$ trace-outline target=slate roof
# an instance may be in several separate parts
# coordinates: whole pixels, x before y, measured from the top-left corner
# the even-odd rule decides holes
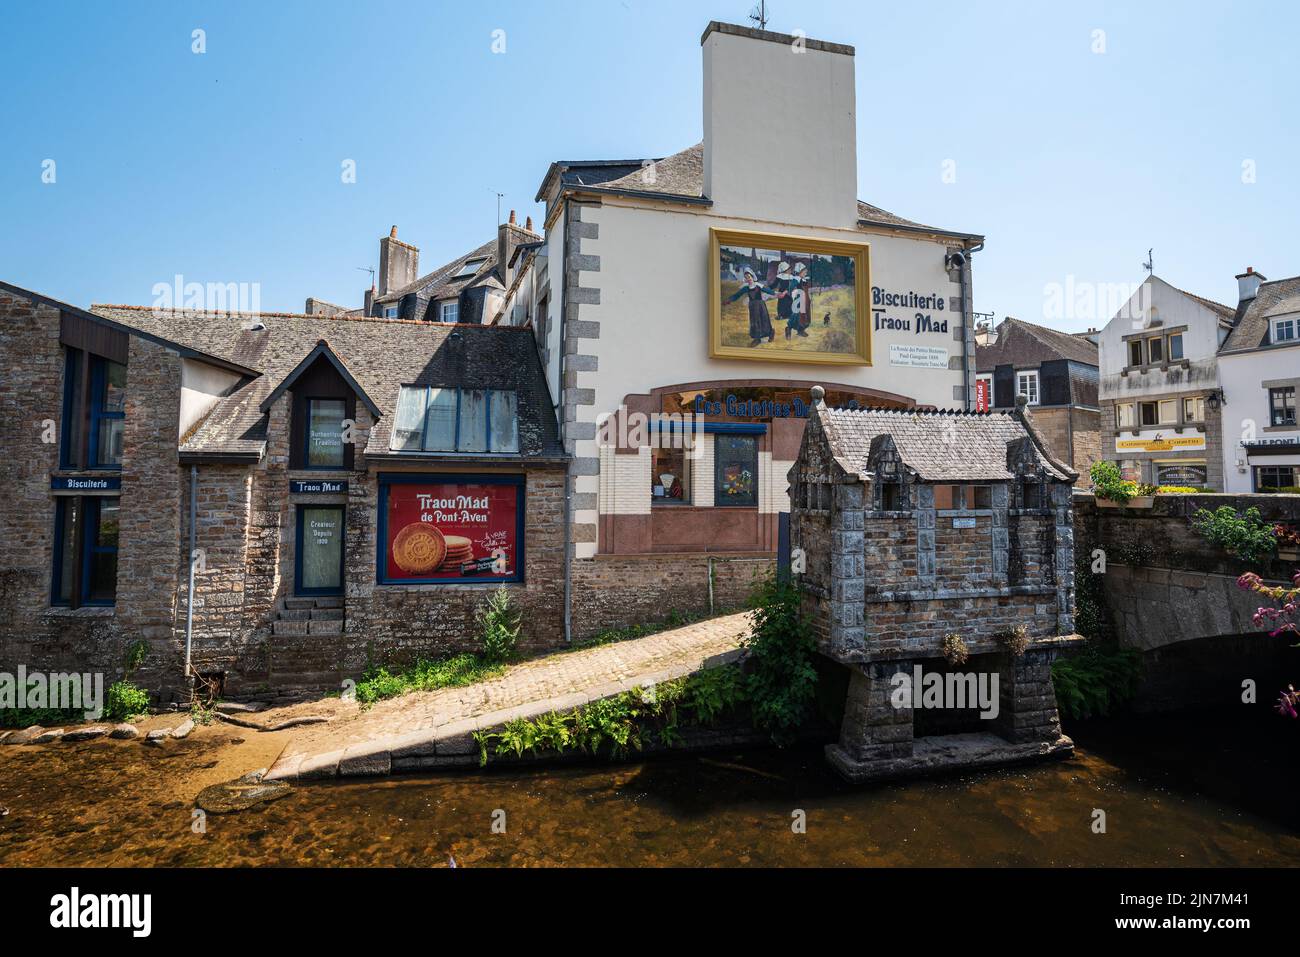
[[[1275,316],[1300,312],[1300,276],[1276,281],[1261,283],[1255,297],[1244,310],[1240,320],[1228,337],[1220,351],[1221,354],[1250,351],[1262,346],[1269,331],[1270,319]]]
[[[661,159],[637,161],[618,161],[608,166],[572,164],[562,164],[561,185],[566,186],[588,186],[595,189],[627,193],[681,197],[685,199],[703,199],[703,142]],[[862,223],[977,238],[973,234],[955,233],[909,220],[859,200],[857,206],[858,218]],[[557,166],[553,164],[538,195],[539,201]],[[623,170],[619,176],[606,178],[606,174],[615,170]]]
[[[497,241],[494,239],[404,286],[389,291],[375,299],[376,303],[392,304],[408,294],[415,293],[423,304],[416,314],[421,317],[424,312],[424,304],[431,300],[448,299],[459,295],[465,289],[482,283],[484,279],[495,278]],[[473,259],[484,259],[472,276],[453,279],[464,264]]]
[[[259,406],[321,343],[335,354],[381,413],[364,451],[367,457],[392,457],[388,442],[401,385],[453,386],[513,390],[519,394],[520,455],[474,457],[513,460],[563,457],[552,404],[531,332],[525,328],[275,313],[260,315],[158,310],[145,306],[92,305],[90,312],[126,327],[248,367],[261,374],[247,378],[213,408],[184,441],[180,451],[185,455],[258,456],[265,449],[267,418]]]
[[[835,460],[850,474],[865,474],[870,446],[877,435],[890,434],[904,463],[926,482],[965,481],[1007,481],[1014,477],[1007,467],[1007,442],[1032,437],[1021,421],[1012,413],[978,414],[952,411],[880,410],[833,409],[822,406],[819,411]],[[1075,477],[1044,453],[1041,441],[1034,442],[1038,460],[1048,473],[1067,482]]]
[[[1063,359],[1099,367],[1098,346],[1087,339],[1008,316],[996,327],[997,341],[991,345],[976,345],[977,372],[992,372],[997,365],[1008,364],[1020,368],[1035,366],[1044,361]]]

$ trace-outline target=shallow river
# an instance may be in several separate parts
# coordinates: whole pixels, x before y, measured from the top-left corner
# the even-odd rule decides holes
[[[207,817],[206,833],[193,833],[190,802],[200,785],[251,769],[230,764],[243,758],[226,729],[199,734],[162,752],[127,743],[68,745],[50,749],[0,748],[0,856],[0,865],[440,865],[541,865],[870,866],[991,864],[1056,866],[1271,865],[1300,863],[1300,817],[1295,810],[1298,777],[1294,757],[1300,725],[1257,709],[1247,714],[1122,719],[1073,726],[1078,750],[1072,759],[1029,767],[876,786],[851,786],[833,776],[816,749],[672,756],[637,764],[597,764],[303,785],[287,798],[241,814]],[[1093,833],[1094,809],[1105,811],[1106,833]],[[792,832],[795,811],[806,814],[806,834]],[[504,811],[504,834],[492,829],[496,811]]]

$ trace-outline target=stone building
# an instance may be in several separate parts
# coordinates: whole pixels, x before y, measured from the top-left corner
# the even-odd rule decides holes
[[[1038,428],[1055,454],[1081,476],[1087,476],[1092,463],[1100,457],[1100,414],[1098,394],[1098,347],[1086,337],[1065,333],[1008,316],[999,325],[976,337],[977,383],[982,383],[983,395],[987,397],[987,409],[1006,412],[1015,408],[1016,396],[1025,394]]]
[[[1056,652],[1075,641],[1072,486],[1076,473],[1052,455],[1023,404],[1015,412],[978,415],[956,412],[831,409],[814,389],[815,406],[791,471],[791,544],[803,561],[793,566],[824,657],[850,670],[840,742],[828,748],[828,758],[846,777],[866,779],[941,767],[979,766],[1067,752],[1073,744],[1061,734],[1049,669]],[[986,720],[965,700],[930,707],[894,697],[900,683],[922,673],[959,686],[970,676],[994,691],[997,703]],[[944,655],[958,637],[970,658],[960,663]],[[1012,651],[1017,636],[1025,641],[1024,651]]]
[[[983,237],[904,218],[859,198],[856,56],[849,45],[713,22],[702,33],[703,141],[663,156],[555,161],[544,175],[536,199],[545,204],[544,242],[508,289],[497,322],[529,324],[538,340],[571,462],[572,577],[575,632],[635,622],[637,614],[705,604],[736,605],[745,600],[754,572],[769,569],[775,556],[780,513],[787,508],[786,474],[796,455],[814,384],[826,386],[828,402],[849,407],[970,407],[974,390],[972,263]],[[802,316],[784,293],[803,269],[813,307]],[[797,137],[772,136],[772,111],[799,116]],[[639,430],[624,425],[655,418],[676,420]],[[736,301],[749,272],[751,299]],[[686,434],[680,444],[658,442],[661,436]]]
[[[525,636],[533,649],[562,645],[565,457],[533,338],[520,328],[284,314],[243,315],[101,305],[85,310],[0,282],[0,355],[6,372],[0,394],[7,490],[0,517],[9,540],[0,569],[0,659],[44,670],[102,670],[112,680],[120,675],[128,647],[143,639],[148,655],[137,679],[161,696],[184,691],[187,648],[193,671],[236,695],[266,688],[334,688],[369,664],[475,648],[476,613],[490,589],[504,583],[526,616]]]

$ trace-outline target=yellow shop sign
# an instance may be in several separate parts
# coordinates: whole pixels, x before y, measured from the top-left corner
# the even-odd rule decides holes
[[[1116,450],[1120,452],[1128,451],[1145,452],[1163,452],[1193,450],[1203,450],[1206,446],[1204,433],[1187,436],[1175,436],[1167,437],[1158,433],[1151,436],[1139,436],[1131,438],[1117,438]]]

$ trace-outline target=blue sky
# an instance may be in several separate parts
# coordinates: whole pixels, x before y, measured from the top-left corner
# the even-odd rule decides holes
[[[506,207],[540,218],[532,197],[552,159],[663,156],[701,139],[699,35],[710,18],[744,22],[749,0],[486,2],[134,2],[10,4],[0,38],[0,105],[5,143],[0,152],[0,278],[77,304],[152,301],[152,287],[181,273],[188,282],[259,282],[262,309],[299,311],[308,294],[357,306],[387,228],[420,247],[423,272],[494,236],[498,190]],[[859,196],[905,217],[988,236],[975,264],[976,309],[1041,321],[1048,282],[1140,282],[1148,246],[1162,278],[1203,295],[1235,303],[1234,274],[1250,264],[1275,279],[1300,272],[1293,236],[1300,217],[1300,124],[1295,123],[1294,41],[1300,22],[1295,4],[918,2],[775,2],[769,28],[853,44],[857,49]],[[357,183],[341,183],[341,163],[356,160]],[[206,30],[206,53],[191,52],[194,29]],[[506,53],[492,53],[494,30],[505,30]],[[1055,324],[1072,330],[1088,326],[1086,314]],[[46,159],[55,160],[56,182],[41,182]],[[956,182],[943,182],[944,160],[955,161]],[[1105,30],[1105,53],[1093,53],[1095,30]],[[1242,183],[1245,161],[1253,161],[1256,182]]]

